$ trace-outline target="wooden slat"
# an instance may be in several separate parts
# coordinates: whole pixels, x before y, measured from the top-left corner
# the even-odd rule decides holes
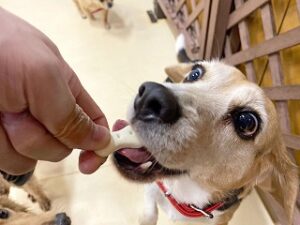
[[[291,86],[286,86],[276,87],[264,88],[264,90],[270,99],[277,101],[292,100],[300,100],[300,85],[295,85]]]
[[[194,21],[191,26],[195,27],[194,28],[196,37],[194,37],[194,39],[197,45],[200,47],[202,46],[201,41],[202,41],[202,37],[200,25],[198,22],[199,21]],[[192,11],[195,10],[196,6],[197,6],[195,0],[190,0],[191,4]],[[197,56],[194,57],[197,59],[201,58],[200,57],[200,51],[199,53],[198,51]]]
[[[290,225],[288,221],[287,217],[282,208],[272,196],[268,193],[264,191],[260,188],[256,188],[257,191],[259,195],[266,207],[266,208],[275,224],[278,225]]]
[[[228,23],[227,28],[228,29],[232,28],[235,25],[252,13],[254,11],[266,3],[270,1],[271,0],[250,0],[246,2],[245,2],[241,7],[230,14]]]
[[[159,5],[164,13],[167,19],[167,21],[169,25],[174,36],[177,37],[179,33],[178,29],[177,29],[175,24],[173,23],[173,19],[172,17],[166,8],[164,0],[158,0]]]
[[[296,206],[295,211],[294,215],[295,213],[294,218],[294,225],[296,225],[300,224],[300,212],[299,208],[298,209]]]
[[[261,9],[261,15],[263,24],[263,28],[266,40],[273,38],[276,34],[276,30],[274,18],[272,10],[270,4],[265,4]],[[271,73],[272,78],[272,82],[274,86],[280,86],[284,85],[284,77],[280,58],[279,53],[276,53],[269,55],[268,60],[269,58],[269,65]],[[276,108],[278,112],[279,117],[279,121],[283,132],[290,132],[290,122],[289,117],[288,106],[287,102],[283,101],[279,102],[276,102]]]
[[[180,34],[181,33],[185,31],[185,25],[188,13],[187,7],[185,4],[181,9],[180,13],[182,14],[179,14],[178,12],[176,19],[173,20],[177,22],[177,24],[176,22],[179,32],[180,30]]]
[[[196,7],[193,11],[191,15],[189,16],[185,25],[185,28],[189,27],[199,15],[204,9],[204,8],[206,1],[204,0],[202,0]]]
[[[213,0],[212,3],[210,12],[209,17],[210,17],[208,30],[207,34],[207,38],[205,54],[205,59],[218,58],[220,58],[222,54],[225,41],[226,27],[227,27],[230,11],[232,4],[232,0]]]
[[[297,0],[296,3],[297,4],[298,16],[300,19],[300,0]]]
[[[281,34],[273,38],[255,46],[250,49],[245,50],[237,53],[228,58],[224,59],[224,63],[225,62],[232,65],[238,65],[242,63],[247,62],[254,59],[259,57],[277,52],[284,49],[292,47],[300,43],[300,27],[298,27],[291,30]]]
[[[232,55],[232,51],[230,37],[228,36],[226,36],[224,51],[225,57],[228,57]]]
[[[206,46],[208,31],[210,10],[211,4],[211,0],[205,0],[205,3],[202,22],[201,31],[199,39],[200,46],[199,59],[202,60],[204,59]]]
[[[175,13],[179,13],[178,12],[182,7],[186,1],[187,0],[180,0],[178,4],[177,3]]]
[[[250,36],[248,26],[246,22],[247,21],[240,21],[238,25],[240,37],[241,44],[242,50],[245,50],[251,48],[250,41]],[[248,80],[252,81],[252,82],[256,83],[256,79],[257,80],[253,62],[246,62],[245,65],[246,73]],[[244,0],[234,0],[237,11],[240,7],[242,7],[244,3]]]
[[[300,136],[291,134],[283,134],[284,141],[287,147],[292,149],[299,150],[300,150]]]

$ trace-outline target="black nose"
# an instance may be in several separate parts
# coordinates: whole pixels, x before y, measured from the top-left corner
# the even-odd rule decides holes
[[[178,103],[177,99],[173,93],[169,89],[162,85],[157,83],[151,82],[146,82],[140,86],[138,95],[136,97],[134,104],[136,114],[136,118],[145,121],[157,121],[165,123],[173,123],[177,121],[180,117],[180,107]]]
[[[108,3],[108,7],[111,8],[113,5],[113,3]]]
[[[9,217],[9,211],[5,209],[0,209],[0,219],[8,219]]]
[[[58,213],[60,214],[56,214],[55,225],[71,225],[71,220],[67,215],[66,213]]]

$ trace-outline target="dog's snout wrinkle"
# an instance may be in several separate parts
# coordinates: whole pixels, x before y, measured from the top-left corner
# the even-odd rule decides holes
[[[140,86],[139,90],[134,103],[134,107],[136,114],[136,118],[145,121],[159,121],[165,123],[175,123],[180,117],[180,107],[176,97],[169,89],[162,85],[157,83],[151,82],[146,82]]]

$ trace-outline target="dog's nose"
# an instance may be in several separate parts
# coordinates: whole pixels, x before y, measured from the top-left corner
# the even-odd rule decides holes
[[[5,209],[0,209],[0,219],[8,219],[9,217],[9,211]]]
[[[112,8],[113,4],[114,3],[108,3],[108,7],[111,8]]]
[[[134,108],[136,113],[136,117],[144,121],[159,121],[165,123],[175,123],[180,117],[180,107],[177,99],[175,95],[166,87],[160,84],[152,82],[146,82],[140,86],[138,94],[135,99]]]
[[[71,225],[71,220],[67,215],[66,213],[58,213],[60,214],[56,214],[55,225]]]

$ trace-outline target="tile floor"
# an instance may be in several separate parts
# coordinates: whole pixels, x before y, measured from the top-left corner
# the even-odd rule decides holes
[[[48,35],[57,45],[65,59],[77,73],[85,87],[106,114],[110,125],[117,119],[125,117],[127,105],[135,94],[138,87],[144,80],[162,81],[165,77],[163,70],[166,65],[176,63],[174,51],[174,39],[164,20],[152,25],[145,11],[152,8],[152,0],[129,0],[115,1],[115,5],[110,18],[112,27],[111,31],[106,31],[101,24],[81,19],[74,5],[72,0],[0,0],[0,5],[28,21]],[[70,215],[75,225],[136,225],[138,214],[143,204],[142,191],[142,186],[126,182],[117,174],[109,161],[95,174],[88,176],[79,173],[77,165],[78,151],[74,151],[69,158],[59,163],[40,162],[36,171],[44,188],[53,202],[54,208],[65,211]],[[256,193],[252,193],[243,203],[229,225],[273,225]],[[37,211],[37,206],[32,206],[21,191],[13,189],[12,196]],[[162,212],[159,218],[159,225],[184,224],[170,222]]]

